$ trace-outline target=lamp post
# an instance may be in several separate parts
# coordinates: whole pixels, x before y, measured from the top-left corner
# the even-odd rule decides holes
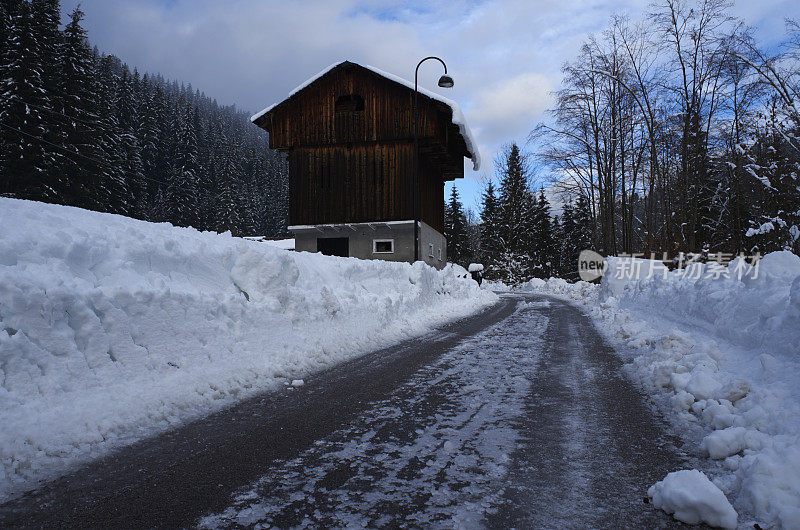
[[[454,81],[447,73],[447,66],[443,60],[434,56],[430,56],[421,60],[416,67],[415,71],[414,94],[414,122],[413,126],[414,140],[413,188],[414,239],[414,262],[419,261],[419,196],[418,183],[419,161],[418,122],[418,72],[420,67],[425,61],[433,59],[438,61],[444,66],[444,75],[441,76],[438,82],[438,87],[450,88],[454,85]]]

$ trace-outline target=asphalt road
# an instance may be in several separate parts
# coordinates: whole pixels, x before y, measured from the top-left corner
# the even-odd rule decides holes
[[[654,528],[676,526],[672,520],[643,501],[647,487],[671,471],[685,467],[686,457],[642,396],[622,375],[618,358],[578,310],[558,300],[537,296],[506,296],[494,307],[423,337],[366,355],[308,378],[304,387],[266,394],[166,434],[126,448],[0,507],[0,527],[146,528],[275,526],[340,527],[348,526],[389,527]]]

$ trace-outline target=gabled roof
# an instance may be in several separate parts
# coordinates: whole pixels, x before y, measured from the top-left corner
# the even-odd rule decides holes
[[[250,117],[252,122],[258,125],[260,118],[282,105],[316,81],[338,67],[349,65],[354,65],[368,70],[388,80],[401,85],[414,91],[414,83],[368,65],[362,65],[348,61],[343,61],[331,65],[304,82],[291,91],[285,100],[273,104]],[[464,141],[475,171],[480,168],[481,161],[476,142],[468,126],[463,113],[457,103],[436,93],[420,87],[418,91],[423,96],[442,103],[450,107],[452,111],[452,123],[458,126],[459,131]]]

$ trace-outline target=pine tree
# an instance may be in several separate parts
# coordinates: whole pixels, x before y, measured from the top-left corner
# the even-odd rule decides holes
[[[576,225],[573,204],[570,198],[563,206],[559,229],[557,231],[554,227],[554,232],[557,236],[556,247],[559,251],[558,276],[565,278],[570,277],[575,271],[575,267],[579,250],[576,241]]]
[[[236,195],[238,188],[235,178],[238,170],[237,165],[237,160],[234,153],[231,150],[224,153],[222,157],[222,164],[217,175],[218,179],[217,186],[219,190],[216,206],[217,230],[221,232],[229,231],[235,234],[238,234],[241,218],[236,199]]]
[[[498,165],[501,175],[501,184],[499,192],[499,220],[498,228],[502,251],[496,265],[498,276],[507,283],[516,284],[523,282],[530,278],[530,262],[531,194],[528,186],[529,168],[526,160],[516,144],[512,144],[506,150]]]
[[[449,201],[445,210],[445,222],[444,233],[447,243],[447,249],[448,261],[466,266],[472,257],[467,229],[467,221],[461,204],[456,186],[451,187],[451,193]]]
[[[8,42],[10,38],[11,22],[11,17],[6,6],[6,2],[0,2],[0,93],[5,90],[3,80],[5,76],[10,56],[8,49]],[[0,126],[0,196],[4,193],[7,185],[4,171],[6,163],[5,158],[9,150],[7,137],[9,136],[9,131],[4,127]]]
[[[536,197],[532,191],[526,188],[524,195],[524,210],[522,216],[523,229],[518,235],[518,239],[521,245],[523,257],[520,262],[524,265],[524,271],[520,272],[521,281],[526,281],[534,276],[538,277],[542,277],[540,261],[538,257],[539,241],[539,216],[538,212],[539,206]]]
[[[589,203],[585,196],[579,195],[575,205],[574,214],[575,226],[573,234],[572,243],[576,253],[575,260],[577,264],[577,253],[583,250],[592,248],[593,221]]]
[[[31,4],[33,28],[38,46],[41,65],[43,100],[43,107],[39,108],[43,118],[42,148],[45,153],[43,164],[43,174],[53,189],[53,193],[56,198],[64,194],[65,181],[59,177],[58,170],[63,162],[63,152],[56,147],[63,144],[62,125],[64,123],[62,95],[59,90],[59,81],[62,40],[62,35],[59,29],[60,23],[60,0],[33,0]]]
[[[500,224],[499,229],[503,246],[505,250],[517,253],[524,253],[524,241],[519,236],[525,228],[528,206],[527,201],[529,169],[527,162],[516,144],[512,144],[504,153],[504,158],[499,165],[502,172],[499,202],[500,206]]]
[[[63,126],[64,145],[69,154],[64,159],[64,165],[60,170],[68,182],[68,203],[78,206],[103,211],[109,210],[112,195],[119,192],[119,180],[105,171],[112,163],[107,161],[102,146],[104,133],[99,117],[99,98],[94,67],[92,51],[87,42],[85,31],[81,25],[84,13],[77,7],[70,15],[70,21],[64,31],[64,42],[62,58],[61,87],[64,105],[63,114],[68,117]]]
[[[553,250],[553,254],[551,258],[551,267],[550,276],[555,277],[563,277],[562,272],[562,267],[564,263],[564,256],[561,251],[561,245],[560,238],[562,233],[561,218],[557,215],[552,218]]]
[[[493,183],[490,180],[486,185],[482,195],[482,209],[480,215],[481,219],[479,240],[480,242],[480,256],[479,258],[484,265],[487,278],[494,279],[495,272],[494,267],[498,259],[503,247],[503,243],[501,239],[500,228],[501,221],[498,200],[495,194]]]
[[[199,218],[199,208],[197,144],[197,139],[195,131],[198,111],[197,107],[192,107],[191,103],[187,103],[184,115],[179,121],[178,140],[172,175],[167,188],[169,200],[172,206],[171,216],[173,223],[182,226],[198,226]]]
[[[550,205],[544,193],[544,189],[540,189],[538,200],[536,201],[533,215],[534,237],[533,261],[534,275],[541,278],[547,278],[553,273],[552,265],[556,251],[553,235],[553,228],[551,218]]]
[[[42,109],[46,109],[48,104],[44,86],[41,48],[35,28],[31,4],[25,1],[7,5],[8,10],[6,30],[8,36],[4,46],[4,61],[0,66],[0,126],[3,130],[4,142],[1,164],[2,182],[0,182],[0,193],[17,197],[53,201],[57,199],[57,185],[53,173],[48,173],[48,154],[42,141],[47,132]]]
[[[100,178],[109,189],[106,208],[109,212],[140,217],[141,204],[139,194],[143,191],[142,168],[135,137],[131,131],[126,130],[121,121],[120,108],[127,103],[122,99],[130,96],[120,88],[125,81],[125,76],[120,77],[113,72],[113,60],[109,55],[100,59],[97,69],[98,73],[98,119],[104,163],[100,168]]]
[[[119,203],[125,214],[140,218],[146,218],[147,212],[148,183],[144,175],[144,167],[138,135],[142,129],[139,110],[139,99],[138,80],[134,77],[129,76],[126,67],[122,76],[118,78],[117,101],[115,112],[118,125],[120,163],[120,167],[126,191],[125,200]]]

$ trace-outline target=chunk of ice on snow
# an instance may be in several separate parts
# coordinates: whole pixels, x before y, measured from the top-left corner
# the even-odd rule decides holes
[[[294,379],[293,381],[292,379],[291,386],[294,387],[300,387],[304,385],[304,380],[300,379]]]
[[[702,400],[711,398],[717,395],[721,385],[718,380],[714,377],[714,374],[700,368],[693,373],[685,388],[685,390],[694,396],[696,400]]]
[[[746,449],[757,450],[762,449],[765,445],[764,440],[767,436],[754,429],[747,429],[743,427],[731,427],[725,429],[712,432],[704,438],[701,444],[701,449],[705,450],[711,459],[723,459],[727,457],[743,451]]]
[[[649,488],[647,494],[652,500],[653,505],[673,515],[677,520],[691,524],[706,523],[712,526],[731,529],[736,528],[738,515],[721,490],[709,480],[705,474],[698,470],[692,469],[669,473],[664,479]]]

